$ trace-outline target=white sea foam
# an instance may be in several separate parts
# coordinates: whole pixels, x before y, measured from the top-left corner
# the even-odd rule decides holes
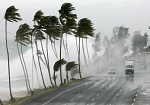
[[[14,58],[11,58],[10,63],[11,73],[12,91],[13,92],[26,91],[25,79],[19,57],[20,56],[15,56]],[[38,68],[38,72],[39,82],[38,81],[36,72],[34,67],[33,72],[32,69],[32,51],[29,47],[27,51],[24,51],[24,56],[27,67],[28,72],[29,76],[30,83],[32,88],[43,88],[41,76],[39,69],[36,53],[36,49],[34,44],[34,53],[36,61],[36,64]],[[9,93],[8,84],[8,79],[7,64],[7,60],[5,59],[1,59],[0,62],[0,91],[1,89],[0,93],[2,92]],[[78,63],[77,50],[76,46],[75,39],[73,36],[69,36],[68,39],[68,47],[69,51],[70,61],[74,61],[77,63]],[[51,45],[49,42],[49,55],[50,65],[51,75],[53,75],[53,66],[54,64],[57,60],[52,50]],[[47,69],[45,65],[41,62],[42,70],[44,77],[44,81],[45,79],[46,86],[51,86]],[[87,70],[83,70],[82,72],[83,76],[88,76],[93,74],[94,72],[95,74],[94,70],[92,70],[85,68]],[[92,58],[93,51],[92,48],[92,44],[90,43],[88,43],[90,56]],[[66,79],[65,65],[62,68],[63,79]],[[57,84],[59,85],[60,83],[59,72],[56,72],[57,77]],[[57,41],[56,46],[58,55],[59,57],[59,41]],[[66,59],[64,49],[62,46],[62,58]],[[81,49],[81,62],[84,66],[83,54]],[[11,53],[16,53],[16,55],[17,55],[17,50],[15,49],[16,52],[12,52],[15,50],[11,49]],[[46,44],[43,40],[44,50],[46,53],[45,44]],[[40,51],[41,49],[40,43],[39,42],[38,44]],[[15,43],[13,47],[17,47]],[[1,94],[0,95],[0,97],[3,97]],[[75,76],[78,78],[79,78],[79,76]],[[43,59],[45,58],[42,55]],[[82,70],[84,68],[83,66]],[[40,85],[39,83],[40,81]],[[11,54],[10,55],[11,57]]]

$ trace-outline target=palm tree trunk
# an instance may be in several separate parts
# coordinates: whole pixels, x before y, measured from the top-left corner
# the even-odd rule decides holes
[[[46,64],[47,66],[47,61],[46,57],[43,46],[42,40],[40,40],[42,51],[42,55],[43,53]]]
[[[70,60],[68,48],[67,41],[67,33],[66,36],[66,49],[68,57],[69,62]]]
[[[82,40],[82,47],[84,58],[85,64],[87,67],[87,61],[85,53],[84,46],[83,37]]]
[[[81,74],[81,70],[80,65],[81,65],[80,58],[80,36],[79,38],[79,45],[78,49],[79,47],[78,53],[78,57],[79,69],[79,74],[80,78],[82,78]]]
[[[36,69],[37,80],[40,87],[40,85],[39,78],[37,68],[34,55],[33,50],[32,35],[31,34],[31,43],[32,55],[32,62],[34,63],[35,71]]]
[[[57,60],[58,58],[57,53],[55,48],[54,47],[52,43],[52,41],[50,41],[52,48],[53,51],[56,58]]]
[[[24,58],[22,48],[22,44],[21,47],[21,53],[22,59],[24,66],[26,75],[29,88],[29,89],[32,94],[32,90],[30,85],[28,73],[26,65]]]
[[[55,71],[54,72],[54,78],[53,76],[54,80],[55,86],[57,86],[56,82],[56,78]]]
[[[76,45],[77,51],[77,53],[79,49],[78,46],[77,41],[77,37],[75,37],[76,41]]]
[[[62,54],[61,50],[63,37],[63,35],[62,33],[60,40],[60,61],[61,59],[61,52]],[[60,77],[61,85],[63,83],[62,78],[62,73],[61,62],[60,65]]]
[[[38,54],[37,55],[38,60],[40,71],[41,75],[44,88],[46,89],[46,85],[45,84],[43,75],[41,66],[39,56],[38,58]],[[36,49],[38,53],[38,49],[37,42],[38,41],[35,41]]]
[[[66,77],[68,83],[69,81],[68,71],[66,69]]]
[[[8,66],[8,70],[9,82],[9,86],[10,96],[11,100],[14,100],[13,96],[12,96],[11,83],[10,71],[10,67],[9,54],[8,46],[7,37],[7,20],[5,20],[5,33],[6,47],[7,54]]]
[[[48,45],[48,36],[47,34],[46,44],[47,56],[47,65],[49,77],[52,87],[54,87],[54,85],[52,81],[51,75],[49,62],[49,58]]]
[[[58,60],[58,57],[56,47],[55,38],[54,41],[54,47],[57,58]]]
[[[65,44],[63,39],[63,45],[65,52],[65,60],[67,57],[67,52]]]
[[[22,59],[21,60],[21,55],[20,54],[18,42],[17,43],[17,47],[18,53],[20,60],[23,70],[25,79],[27,91],[29,92],[29,89],[27,79],[26,75],[25,70]]]
[[[91,63],[89,55],[89,51],[88,48],[87,39],[86,40],[86,45],[87,53],[89,62],[89,66]]]

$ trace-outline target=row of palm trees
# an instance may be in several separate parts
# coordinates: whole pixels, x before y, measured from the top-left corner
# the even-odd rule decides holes
[[[43,12],[40,10],[35,13],[33,20],[34,24],[32,29],[27,23],[26,23],[19,26],[18,30],[16,32],[16,37],[15,41],[17,42],[18,54],[22,65],[23,71],[25,77],[27,90],[31,92],[31,95],[35,94],[31,88],[29,79],[28,72],[24,58],[22,48],[24,46],[31,45],[32,53],[32,62],[36,70],[37,75],[38,77],[37,69],[37,65],[35,61],[35,56],[33,52],[33,44],[35,44],[37,55],[38,63],[42,80],[43,85],[45,89],[47,88],[45,84],[44,78],[41,65],[42,62],[45,64],[48,71],[49,79],[52,87],[56,86],[56,76],[55,74],[58,70],[60,73],[60,80],[61,84],[63,84],[62,77],[62,70],[61,66],[66,63],[66,75],[67,81],[69,81],[68,72],[69,71],[73,68],[78,66],[79,74],[80,78],[82,78],[81,71],[81,63],[80,59],[81,45],[81,41],[82,39],[82,44],[84,43],[83,41],[84,37],[86,39],[86,43],[87,53],[88,51],[88,45],[87,40],[88,36],[94,36],[94,30],[92,22],[87,18],[83,18],[77,22],[76,23],[77,15],[73,13],[75,9],[71,3],[64,3],[61,7],[59,11],[59,17],[53,16],[45,16]],[[5,15],[5,33],[6,45],[8,62],[8,66],[9,86],[11,100],[14,100],[11,89],[11,80],[10,71],[11,71],[9,59],[9,54],[7,40],[7,22],[17,22],[21,20],[22,20],[18,11],[13,5],[6,10]],[[78,64],[72,61],[70,62],[69,52],[67,42],[67,35],[74,35],[76,39],[76,44],[78,55]],[[56,61],[53,68],[54,72],[53,78],[50,71],[49,51],[48,46],[49,46],[49,42],[51,43],[53,52],[58,60],[59,61]],[[55,43],[58,39],[60,42],[60,51],[59,60],[57,53]],[[62,58],[62,46],[64,46],[65,51],[68,58],[68,62]],[[46,40],[46,53],[45,53],[42,40]],[[40,42],[42,50],[42,52],[39,49],[37,42]],[[41,53],[43,54],[44,58],[41,62]],[[66,39],[66,43],[64,43],[64,35]],[[88,55],[89,62],[90,64],[89,53]],[[85,56],[85,61],[87,65],[87,63],[86,58]],[[52,79],[54,79],[54,85],[52,80]],[[21,47],[18,46],[20,45]]]

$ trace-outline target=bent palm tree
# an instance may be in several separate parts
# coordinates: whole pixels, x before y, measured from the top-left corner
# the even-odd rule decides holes
[[[95,34],[93,32],[94,30],[92,26],[93,25],[91,21],[89,19],[85,18],[84,18],[82,19],[78,22],[78,25],[76,35],[77,36],[74,36],[79,38],[79,42],[78,47],[79,45],[78,50],[78,56],[79,68],[79,74],[80,78],[82,78],[81,74],[81,70],[80,69],[81,69],[80,65],[81,67],[80,58],[80,38],[87,38],[87,35],[92,36]]]
[[[70,71],[78,65],[77,63],[76,65],[74,61],[70,62],[69,61],[66,65],[66,76],[68,83],[69,81],[68,71]]]
[[[71,3],[64,3],[61,7],[61,9],[59,11],[60,16],[59,17],[60,22],[62,27],[61,31],[60,42],[60,59],[61,61],[61,56],[62,50],[61,52],[63,38],[63,34],[66,33],[66,34],[70,32],[70,30],[76,28],[76,26],[75,26],[70,22],[74,22],[75,24],[75,20],[77,17],[77,15],[72,13],[73,9],[74,11],[75,9]],[[60,67],[60,80],[62,84],[62,74],[61,65]]]
[[[39,52],[37,41],[38,40],[42,38],[40,37],[45,37],[41,35],[43,35],[41,31],[40,30],[36,30],[35,32],[34,30],[33,36],[35,36],[35,42],[37,55],[38,61],[39,66],[42,80],[44,88],[46,89],[46,87],[43,74],[40,61],[40,57],[38,52]]]
[[[25,23],[25,24],[20,25],[19,28],[16,33],[16,40],[17,44],[18,52],[20,58],[20,62],[21,61],[24,73],[26,82],[27,82],[27,86],[28,86],[32,96],[34,93],[31,88],[29,78],[27,69],[23,54],[22,47],[22,46],[26,46],[26,44],[30,44],[31,42],[30,38],[31,30],[28,24]],[[21,55],[20,53],[18,45],[19,42],[21,45]]]
[[[57,17],[55,16],[43,16],[42,13],[38,12],[40,13],[37,14],[42,15],[41,18],[38,18],[37,21],[38,25],[35,26],[38,28],[40,28],[38,29],[46,33],[47,36],[46,41],[46,45],[47,57],[46,62],[49,75],[50,81],[52,85],[53,86],[54,86],[52,82],[50,70],[49,59],[49,53],[48,44],[49,38],[52,44],[54,38],[54,41],[56,38],[57,40],[60,35],[60,25]],[[53,51],[56,56],[57,57],[55,48],[53,48]],[[36,17],[40,17],[41,16],[38,16]]]
[[[53,67],[54,73],[53,77],[55,85],[56,86],[57,86],[56,81],[56,77],[55,73],[58,71],[59,71],[60,66],[61,66],[67,63],[68,62],[63,59],[60,60],[56,61]]]
[[[9,52],[7,40],[7,21],[12,22],[17,22],[23,19],[20,18],[20,14],[16,12],[19,10],[17,9],[13,6],[11,6],[6,10],[5,14],[4,19],[5,17],[5,33],[6,45],[7,55],[8,65],[8,69],[9,83],[9,88],[11,100],[14,100],[13,95],[12,97],[11,84],[10,69]]]

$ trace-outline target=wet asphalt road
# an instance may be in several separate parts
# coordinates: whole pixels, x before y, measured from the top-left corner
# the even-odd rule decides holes
[[[131,104],[135,103],[135,98],[138,93],[141,86],[143,82],[147,75],[148,71],[146,68],[143,68],[142,69],[140,61],[139,63],[138,61],[135,67],[135,72],[134,76],[128,76],[124,75],[124,71],[123,69],[121,70],[117,69],[116,74],[109,74],[106,72],[104,72],[98,75],[96,75],[86,79],[79,82],[73,83],[66,86],[61,87],[56,90],[37,99],[35,99],[29,103],[24,104],[27,105],[133,105]]]

